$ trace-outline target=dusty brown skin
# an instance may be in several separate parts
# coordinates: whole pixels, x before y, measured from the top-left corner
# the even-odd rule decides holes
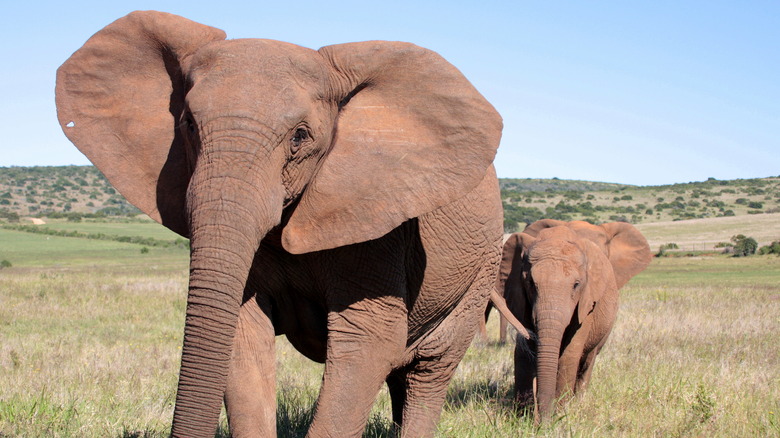
[[[223,397],[233,436],[275,436],[274,336],[284,334],[307,357],[327,364],[309,436],[360,436],[379,388],[386,380],[391,392],[394,421],[401,426],[401,436],[432,436],[452,374],[474,335],[500,260],[502,216],[497,182],[492,162],[501,134],[501,117],[454,67],[433,52],[406,43],[370,42],[329,46],[316,51],[276,41],[254,39],[226,40],[222,31],[162,12],[135,12],[100,30],[59,69],[56,90],[58,117],[64,132],[131,202],[169,228],[191,239],[191,267],[182,359],[172,436],[213,437]]]
[[[564,400],[588,386],[596,357],[605,343],[614,323],[618,308],[619,289],[635,275],[647,267],[652,257],[647,241],[637,229],[626,223],[609,223],[598,226],[581,221],[540,220],[530,225],[521,233],[515,233],[505,242],[497,285],[498,292],[503,294],[509,308],[523,325],[536,333],[537,338],[530,341],[528,347],[519,337],[515,352],[515,397],[520,409],[533,407],[535,395],[538,418],[545,420],[551,415],[556,400]],[[533,384],[536,377],[536,395]]]

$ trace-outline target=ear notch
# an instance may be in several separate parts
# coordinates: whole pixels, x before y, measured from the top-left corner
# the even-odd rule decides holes
[[[292,253],[310,252],[379,238],[407,220],[437,209],[467,194],[485,179],[499,143],[502,126],[501,117],[458,70],[436,53],[407,43],[372,41],[328,46],[319,50],[320,54],[333,68],[334,101],[339,102],[340,109],[331,150],[323,159],[316,176],[304,193],[283,232],[283,246]]]
[[[174,15],[152,11],[141,11],[132,13],[110,24],[95,34],[57,70],[56,99],[59,123],[66,135],[98,168],[128,200],[154,219],[176,232],[186,236],[188,231],[184,216],[184,200],[189,178],[184,147],[176,126],[184,105],[184,83],[180,62],[205,44],[226,38],[224,32]]]
[[[617,287],[621,288],[634,276],[646,268],[652,259],[652,254],[647,241],[638,229],[630,224],[622,222],[614,222],[601,225],[604,229],[607,236],[607,256],[614,270]]]
[[[584,288],[581,294],[579,303],[577,304],[578,318],[581,324],[608,291],[617,291],[612,266],[603,251],[598,247],[596,243],[583,238],[580,242],[585,254],[587,260],[586,271],[587,278],[584,283]]]
[[[499,268],[499,273],[496,280],[496,291],[504,297],[510,311],[525,325],[531,325],[528,303],[526,286],[522,276],[526,267],[525,256],[529,247],[537,240],[533,237],[524,233],[512,233],[504,244],[501,262]]]
[[[541,230],[558,226],[563,226],[567,224],[567,222],[553,219],[542,219],[528,225],[522,232],[526,234],[536,238]]]

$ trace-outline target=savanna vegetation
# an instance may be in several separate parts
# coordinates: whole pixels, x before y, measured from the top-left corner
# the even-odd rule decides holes
[[[509,232],[520,230],[527,224],[542,218],[565,220],[584,220],[594,223],[621,221],[636,224],[642,223],[750,215],[780,212],[780,177],[723,181],[711,178],[706,181],[660,186],[636,186],[578,181],[525,179],[501,179],[501,184],[505,215],[505,230]]]
[[[590,202],[598,215],[571,212],[557,218],[608,221],[622,203],[651,203],[646,197],[699,202],[698,213],[707,202],[718,201],[735,216],[707,206],[708,218],[683,220],[664,208],[643,215],[637,226],[649,240],[653,251],[669,244],[668,253],[682,252],[691,257],[656,257],[648,269],[634,278],[621,292],[621,308],[614,331],[598,360],[589,391],[560,410],[551,424],[538,427],[512,410],[512,345],[474,342],[449,389],[438,437],[547,436],[603,437],[646,436],[780,436],[780,259],[771,250],[780,244],[780,214],[776,213],[779,178],[755,180],[715,181],[651,188],[556,180],[502,180],[505,204],[537,208]],[[106,437],[166,437],[170,426],[179,361],[186,294],[188,253],[186,241],[138,214],[121,201],[93,167],[76,167],[67,176],[49,168],[0,168],[0,207],[4,213],[0,223],[0,436]],[[277,343],[279,426],[280,437],[303,437],[317,393],[322,366],[306,360],[280,336]],[[390,399],[384,391],[376,404],[365,436],[390,437]],[[749,239],[756,241],[756,255],[737,257],[712,249],[720,242],[753,246]],[[496,314],[488,325],[491,341],[497,338]],[[27,217],[43,218],[44,224],[30,226]],[[230,436],[224,418],[218,436]],[[760,201],[762,214],[747,214],[755,210]]]

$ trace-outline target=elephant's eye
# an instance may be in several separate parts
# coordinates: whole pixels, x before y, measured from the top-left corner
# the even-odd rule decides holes
[[[579,280],[575,281],[573,285],[573,288],[575,291],[578,287],[579,289],[580,284],[581,284]]]
[[[303,128],[297,128],[291,139],[291,145],[290,147],[291,153],[295,154],[301,148],[302,144],[306,142],[310,138],[309,134],[307,130]]]
[[[184,128],[186,129],[186,133],[191,136],[195,136],[197,133],[197,128],[195,123],[192,117],[191,116],[187,116],[184,121]]]

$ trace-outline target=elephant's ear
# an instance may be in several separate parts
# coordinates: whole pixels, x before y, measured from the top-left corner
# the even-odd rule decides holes
[[[500,141],[502,122],[498,113],[458,70],[436,53],[408,43],[373,41],[326,46],[318,51],[332,67],[333,85],[340,110],[331,151],[325,156],[315,177],[303,195],[284,230],[283,241],[286,250],[295,253],[310,252],[379,238],[407,220],[432,211],[466,195],[484,179]]]
[[[641,233],[633,225],[622,222],[613,222],[602,225],[607,235],[607,256],[614,270],[617,287],[620,288],[626,284],[632,277],[646,268],[652,259],[652,254],[647,241]]]
[[[581,324],[588,315],[594,310],[598,303],[605,295],[611,291],[617,293],[617,287],[615,283],[615,276],[613,272],[613,268],[605,253],[598,247],[596,243],[586,239],[581,239],[580,244],[584,251],[586,259],[586,273],[587,277],[583,287],[584,287],[577,305],[578,318]]]
[[[537,237],[540,231],[544,229],[559,226],[565,226],[568,222],[552,219],[543,219],[532,223],[527,226],[523,231],[525,234]]]
[[[528,311],[529,310],[526,283],[523,278],[524,272],[528,271],[526,264],[525,257],[528,248],[535,242],[536,238],[524,233],[512,233],[503,246],[503,252],[495,287],[499,295],[503,296],[509,309],[522,324],[531,327],[531,322]]]
[[[184,215],[184,203],[189,175],[185,152],[177,125],[184,103],[184,82],[180,66],[182,60],[207,43],[225,38],[224,32],[174,15],[151,11],[132,13],[112,23],[94,35],[59,68],[57,73],[56,96],[59,123],[66,135],[131,203],[156,220],[179,234],[188,235]]]

